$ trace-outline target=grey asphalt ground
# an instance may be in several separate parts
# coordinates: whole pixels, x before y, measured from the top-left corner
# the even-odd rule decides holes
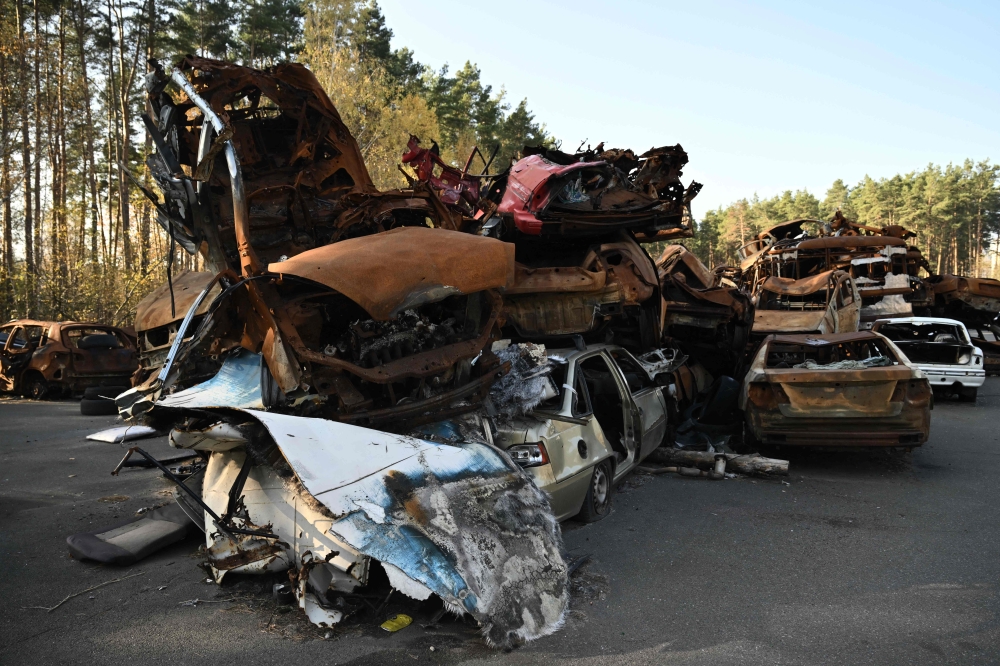
[[[592,556],[573,578],[573,608],[562,631],[506,654],[485,648],[472,626],[450,619],[436,629],[423,629],[434,609],[395,599],[389,607],[417,615],[414,624],[393,635],[358,620],[326,633],[310,627],[297,612],[275,605],[264,592],[272,580],[232,577],[222,587],[206,583],[196,538],[177,544],[130,568],[119,569],[75,561],[67,555],[65,536],[115,522],[168,500],[169,484],[154,470],[125,470],[118,479],[108,474],[124,453],[120,445],[86,442],[84,435],[115,423],[112,417],[80,417],[77,402],[0,401],[0,664],[411,664],[415,663],[620,664],[1000,664],[1000,502],[1000,379],[989,379],[976,405],[940,400],[935,408],[930,442],[910,455],[787,453],[792,471],[786,482],[742,479],[715,482],[672,475],[633,477],[620,488],[614,513],[599,524],[564,524],[564,543],[572,556]],[[45,611],[68,595],[123,576],[131,577],[72,598],[54,611]],[[153,454],[173,453],[162,438],[142,443]]]

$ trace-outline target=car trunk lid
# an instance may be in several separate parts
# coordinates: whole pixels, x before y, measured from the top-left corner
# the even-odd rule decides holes
[[[770,369],[765,371],[765,379],[775,388],[780,390],[779,408],[783,416],[795,418],[814,418],[887,417],[896,416],[902,411],[903,405],[902,399],[895,399],[897,384],[911,380],[911,369],[906,366],[886,366],[854,370]]]

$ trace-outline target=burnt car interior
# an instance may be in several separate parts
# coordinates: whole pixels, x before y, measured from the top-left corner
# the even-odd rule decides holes
[[[860,341],[829,343],[813,337],[814,342],[793,343],[783,342],[771,342],[768,347],[766,367],[777,369],[791,368],[810,361],[822,366],[845,361],[865,361],[886,359],[895,364],[898,360],[885,342],[876,338]]]
[[[972,346],[957,326],[945,323],[887,323],[879,326],[878,332],[893,341],[906,355],[911,361],[919,363],[932,363],[957,364],[968,363],[971,359]]]
[[[594,416],[600,425],[608,443],[614,450],[619,463],[628,456],[622,441],[625,432],[624,413],[624,406],[618,383],[606,361],[602,356],[598,355],[581,361],[577,369],[584,377]]]

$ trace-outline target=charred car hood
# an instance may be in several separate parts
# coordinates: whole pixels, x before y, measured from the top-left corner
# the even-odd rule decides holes
[[[268,270],[274,273],[296,276],[318,282],[346,296],[359,305],[375,319],[388,320],[411,308],[458,294],[468,294],[489,289],[504,289],[514,283],[514,246],[494,239],[457,232],[416,227],[405,227],[374,235],[344,241],[305,252],[285,261],[268,265]]]

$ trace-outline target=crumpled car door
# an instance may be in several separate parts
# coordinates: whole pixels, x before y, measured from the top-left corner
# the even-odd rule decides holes
[[[30,361],[33,351],[24,327],[19,326],[9,331],[0,356],[0,390],[11,391],[15,389],[15,383],[18,375]]]
[[[634,407],[636,423],[640,424],[639,443],[637,460],[641,460],[661,444],[666,431],[667,422],[665,400],[662,393],[662,389],[654,384],[645,371],[636,361],[622,351],[611,351],[612,355],[625,383],[628,387]]]

